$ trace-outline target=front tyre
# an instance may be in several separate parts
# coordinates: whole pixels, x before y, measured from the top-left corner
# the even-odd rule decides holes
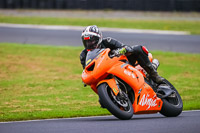
[[[175,93],[170,95],[170,96],[167,97],[163,99],[162,98],[163,104],[162,108],[160,112],[161,114],[167,117],[175,117],[181,114],[183,107],[183,103],[181,97],[176,89],[170,82],[165,79],[164,81],[165,85],[169,86],[171,89],[175,91]]]
[[[126,93],[122,91],[120,96],[115,96],[110,87],[105,83],[98,85],[98,92],[99,98],[101,102],[101,103],[104,107],[108,109],[108,111],[114,115],[116,117],[122,120],[127,120],[132,118],[133,112],[133,108],[131,103]]]

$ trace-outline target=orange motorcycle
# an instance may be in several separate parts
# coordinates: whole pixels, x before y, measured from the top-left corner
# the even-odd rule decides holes
[[[88,52],[86,59],[86,66],[82,73],[82,80],[85,85],[90,85],[92,89],[99,97],[99,102],[103,108],[107,108],[109,112],[118,118],[124,120],[131,119],[134,114],[144,114],[155,113],[159,112],[163,115],[169,117],[174,117],[179,115],[182,111],[183,105],[182,100],[178,92],[174,86],[170,82],[165,79],[162,84],[157,84],[153,82],[153,81],[141,66],[136,64],[135,66],[130,65],[126,56],[124,55],[116,55],[114,50],[112,51],[108,48],[104,49],[95,49]],[[152,63],[157,67],[159,66],[159,62],[155,58],[152,62],[152,56],[149,52],[149,58]]]

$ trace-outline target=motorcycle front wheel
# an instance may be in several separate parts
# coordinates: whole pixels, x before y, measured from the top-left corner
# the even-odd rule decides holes
[[[115,96],[111,88],[107,85],[109,84],[103,83],[98,86],[98,93],[101,105],[108,109],[108,111],[114,115],[116,117],[122,120],[127,120],[132,118],[133,114],[133,109],[132,104],[128,97],[128,95],[124,92],[122,90],[121,95],[117,94],[119,95]]]
[[[181,97],[176,89],[169,81],[165,79],[164,81],[165,85],[169,86],[172,90],[174,90],[175,93],[174,93],[167,97],[163,99],[162,98],[163,104],[162,108],[160,112],[160,113],[165,116],[168,117],[175,117],[181,114],[183,107],[183,103]]]

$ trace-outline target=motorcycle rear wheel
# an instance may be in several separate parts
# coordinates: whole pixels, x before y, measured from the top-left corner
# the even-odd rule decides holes
[[[175,117],[181,114],[181,113],[183,109],[183,103],[181,97],[176,89],[169,81],[165,79],[164,81],[166,85],[170,86],[171,89],[175,91],[175,93],[173,97],[170,97],[170,96],[163,99],[162,98],[163,104],[162,108],[160,112],[160,113],[165,116],[168,117]]]
[[[133,109],[131,101],[130,101],[128,97],[127,100],[123,100],[122,103],[119,101],[115,101],[117,100],[115,95],[113,93],[110,87],[105,83],[98,85],[98,92],[99,98],[101,102],[99,103],[103,104],[101,105],[108,109],[108,111],[114,115],[116,117],[122,120],[127,120],[132,118],[133,114]]]

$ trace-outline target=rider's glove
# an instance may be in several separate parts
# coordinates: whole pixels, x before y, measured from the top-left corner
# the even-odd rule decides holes
[[[115,52],[116,55],[125,55],[126,51],[127,52],[126,48],[119,48],[121,49],[117,49]]]

